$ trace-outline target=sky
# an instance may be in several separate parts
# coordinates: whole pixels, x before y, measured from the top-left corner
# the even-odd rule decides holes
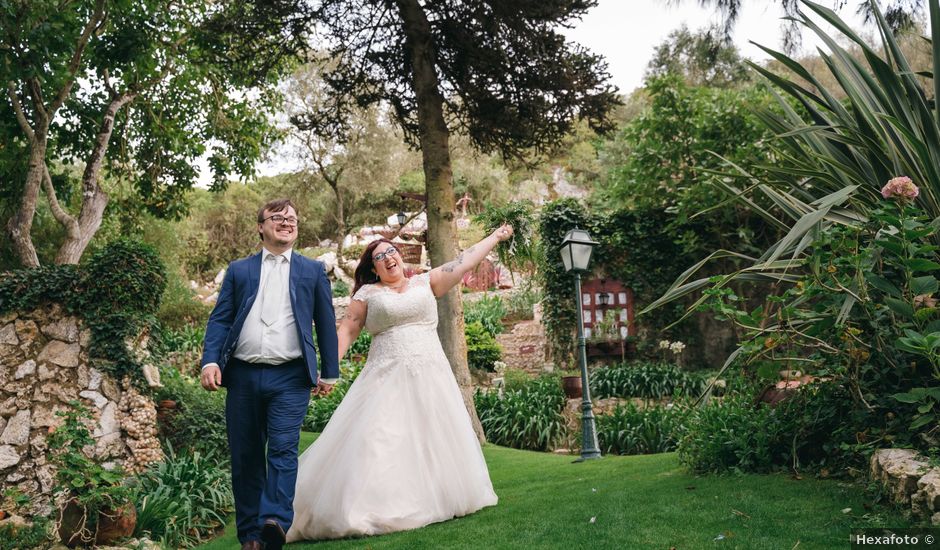
[[[697,0],[682,0],[675,6],[664,0],[600,0],[597,6],[571,28],[563,31],[568,38],[603,56],[607,62],[612,81],[625,95],[642,85],[646,67],[656,47],[666,39],[670,32],[685,24],[691,30],[697,30],[722,21],[713,8],[701,8]],[[767,55],[749,41],[754,41],[773,49],[782,50],[783,39],[782,10],[777,0],[743,0],[743,6],[732,37],[743,56],[756,60],[766,59]],[[270,160],[259,166],[259,175],[272,175],[296,169],[299,163],[275,152]],[[854,1],[839,13],[857,30],[862,28],[862,21],[854,15]],[[808,31],[803,33],[803,50],[812,50],[818,43]],[[202,178],[207,183],[212,179],[207,170],[202,170]]]
[[[648,60],[652,58],[655,47],[664,41],[670,32],[685,24],[691,31],[722,23],[714,8],[702,8],[697,0],[682,0],[676,5],[668,5],[666,0],[602,0],[573,28],[564,32],[567,37],[606,58],[613,83],[626,95],[641,85]],[[777,0],[744,0],[732,39],[743,56],[756,60],[767,59],[766,54],[749,41],[779,50],[783,47],[783,10]],[[838,13],[850,22],[855,30],[862,27],[861,19],[854,15],[854,5],[850,5]],[[810,32],[803,32],[803,50],[815,48],[817,44]],[[824,0],[821,4],[830,5]]]

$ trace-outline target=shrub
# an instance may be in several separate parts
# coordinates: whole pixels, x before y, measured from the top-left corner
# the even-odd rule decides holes
[[[772,408],[762,403],[754,404],[748,395],[735,394],[692,410],[688,417],[686,429],[678,444],[679,460],[696,473],[735,471],[763,472],[782,467],[797,469],[802,467],[843,469],[847,466],[864,467],[871,449],[880,442],[867,431],[858,432],[857,427],[862,423],[857,414],[872,415],[857,410],[849,390],[835,383],[819,382],[800,388],[794,395]]]
[[[224,525],[228,515],[233,509],[233,502],[230,474],[226,469],[218,467],[219,461],[216,457],[195,451],[178,454],[169,446],[164,461],[138,478],[139,502],[135,535],[140,536],[148,532],[151,539],[160,541],[163,546],[170,548],[183,548],[192,547],[210,538]]]
[[[218,457],[223,462],[228,460],[229,455],[225,424],[225,392],[208,392],[202,388],[198,381],[180,373],[172,368],[165,368],[160,370],[164,387],[159,390],[158,395],[159,399],[171,399],[177,402],[176,413],[168,417],[161,431],[164,450],[185,449]]]
[[[53,524],[49,519],[41,517],[34,517],[29,525],[19,527],[11,523],[0,525],[0,550],[20,550],[30,548],[47,548],[52,546],[51,541],[52,537],[51,533]]]
[[[372,337],[370,333],[364,330],[363,330],[352,344],[347,352],[350,356],[355,355],[367,355],[371,345]]]
[[[486,294],[478,300],[466,303],[464,309],[464,318],[465,324],[480,323],[487,332],[493,336],[503,332],[502,318],[506,316],[506,309],[501,299],[498,295]]]
[[[343,248],[342,253],[342,257],[350,261],[358,261],[368,245],[358,244],[356,245],[351,245]]]
[[[332,288],[332,293],[334,297],[346,297],[350,295],[351,290],[349,286],[344,280],[338,280],[333,283]]]
[[[468,361],[470,368],[489,371],[493,370],[495,361],[499,361],[502,355],[501,349],[492,334],[488,332],[480,322],[475,322],[465,325],[465,335],[467,346]]]
[[[674,451],[682,434],[684,420],[688,410],[678,406],[652,407],[640,409],[631,403],[617,407],[610,415],[601,415],[597,417],[597,429],[600,448],[604,453],[624,455],[649,454]]]
[[[175,329],[162,329],[160,332],[161,351],[168,352],[188,352],[201,351],[205,335],[205,325],[191,325],[187,324]]]
[[[788,406],[773,408],[760,404],[756,406],[744,395],[734,395],[693,410],[690,416],[687,430],[680,440],[678,446],[680,461],[696,473],[719,473],[728,471],[759,472],[770,471],[772,467],[786,462],[789,443],[787,436],[789,429],[785,416]]]
[[[698,396],[703,392],[707,384],[705,377],[699,374],[690,373],[673,364],[661,363],[644,363],[636,362],[595,369],[592,373],[590,380],[592,395],[599,398],[608,397],[637,397],[659,399],[675,395]]]
[[[533,377],[523,370],[514,368],[507,368],[503,375],[504,381],[504,391],[510,391],[522,389],[533,380]]]
[[[565,420],[561,413],[566,401],[557,377],[543,376],[532,381],[520,389],[504,391],[502,396],[495,392],[484,393],[478,389],[475,395],[475,405],[487,439],[494,444],[527,450],[546,451],[551,449],[554,443],[564,437],[566,431]]]
[[[56,467],[54,492],[61,501],[73,503],[77,508],[77,515],[66,517],[64,508],[59,520],[70,533],[69,545],[93,542],[97,536],[100,514],[118,512],[133,499],[132,490],[125,484],[123,472],[117,468],[109,470],[86,455],[84,449],[95,444],[86,424],[92,420],[92,413],[78,401],[70,401],[68,409],[55,413],[63,419],[63,423],[49,436],[48,443],[51,450],[50,463]]]
[[[158,310],[167,280],[166,270],[155,250],[151,247],[142,243],[125,239],[120,239],[109,244],[92,255],[83,270],[83,277],[85,290],[83,299],[86,309],[99,309],[105,304],[110,308],[112,304],[121,304],[123,310],[152,314]]]
[[[533,308],[542,298],[540,289],[534,287],[525,283],[524,285],[503,296],[503,301],[506,308],[506,317],[516,320],[530,320],[534,318],[534,313]]]
[[[174,329],[180,329],[192,325],[205,325],[212,308],[208,305],[196,299],[194,291],[177,278],[167,285],[157,317],[163,327]]]
[[[330,395],[312,398],[303,423],[303,430],[321,433],[351,386],[361,371],[362,364],[345,363],[341,369],[341,376]]]

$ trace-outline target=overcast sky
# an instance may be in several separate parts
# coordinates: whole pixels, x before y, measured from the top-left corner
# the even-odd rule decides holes
[[[575,28],[565,32],[570,39],[607,58],[613,82],[627,95],[635,88],[641,86],[646,66],[653,54],[654,48],[664,41],[670,32],[685,24],[692,31],[722,22],[713,9],[700,7],[698,0],[682,0],[678,6],[667,6],[666,0],[645,0],[628,2],[624,0],[600,0],[597,6],[587,14]],[[743,55],[755,60],[766,59],[766,55],[749,41],[776,49],[782,49],[782,24],[783,11],[777,0],[744,0],[742,10],[735,28],[733,39]],[[861,19],[854,15],[854,5],[849,5],[839,13],[857,29],[862,27]],[[817,43],[811,33],[803,32],[803,49],[814,49]],[[830,5],[826,0],[821,0],[822,5]]]
[[[597,6],[592,10],[573,28],[564,32],[570,39],[605,57],[608,63],[613,82],[625,94],[642,85],[644,72],[656,46],[663,42],[670,33],[684,24],[692,31],[720,23],[720,18],[712,8],[700,8],[698,0],[684,0],[677,6],[669,6],[665,0],[600,0]],[[732,38],[743,55],[755,60],[766,59],[766,55],[749,41],[751,40],[775,49],[782,49],[783,28],[781,22],[783,11],[777,0],[745,0]],[[276,153],[270,161],[258,167],[260,175],[272,175],[296,169],[298,164]],[[856,29],[862,29],[862,21],[854,15],[854,4],[839,12]],[[803,50],[813,50],[818,43],[808,32],[803,33]],[[211,177],[204,168],[201,178],[207,185]]]

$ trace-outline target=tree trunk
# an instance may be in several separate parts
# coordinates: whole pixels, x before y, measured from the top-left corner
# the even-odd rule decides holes
[[[457,253],[457,235],[454,211],[455,201],[448,144],[449,133],[443,113],[443,98],[439,90],[439,82],[435,67],[436,53],[427,17],[417,0],[397,0],[406,35],[405,46],[413,66],[413,88],[416,94],[419,129],[419,139],[422,155],[427,197],[428,234],[427,243],[432,265],[436,267],[454,259]],[[461,391],[475,431],[481,443],[486,440],[474,406],[472,381],[469,372],[460,289],[458,285],[438,300],[438,334]]]
[[[30,235],[43,177],[46,169],[45,158],[47,143],[45,128],[43,131],[35,133],[29,141],[29,162],[24,189],[19,208],[8,221],[6,228],[15,252],[24,267],[39,267],[40,263]]]
[[[60,265],[65,264],[77,264],[88,245],[100,227],[109,198],[99,184],[99,176],[113,131],[114,121],[117,112],[133,99],[136,94],[124,93],[112,100],[105,111],[93,150],[86,163],[82,178],[82,207],[77,221],[78,231],[69,233],[66,239],[58,250],[55,263]]]
[[[336,206],[337,234],[337,257],[338,261],[342,257],[343,249],[343,244],[346,234],[346,227],[344,209],[344,204],[342,194],[339,188],[339,176],[334,178],[328,177],[325,171],[321,170],[321,174],[332,189],[336,198]]]

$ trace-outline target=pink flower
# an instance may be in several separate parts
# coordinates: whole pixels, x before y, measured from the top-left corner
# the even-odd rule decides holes
[[[886,199],[896,199],[904,201],[915,199],[919,194],[919,189],[908,176],[899,176],[888,181],[881,191],[882,196]]]

